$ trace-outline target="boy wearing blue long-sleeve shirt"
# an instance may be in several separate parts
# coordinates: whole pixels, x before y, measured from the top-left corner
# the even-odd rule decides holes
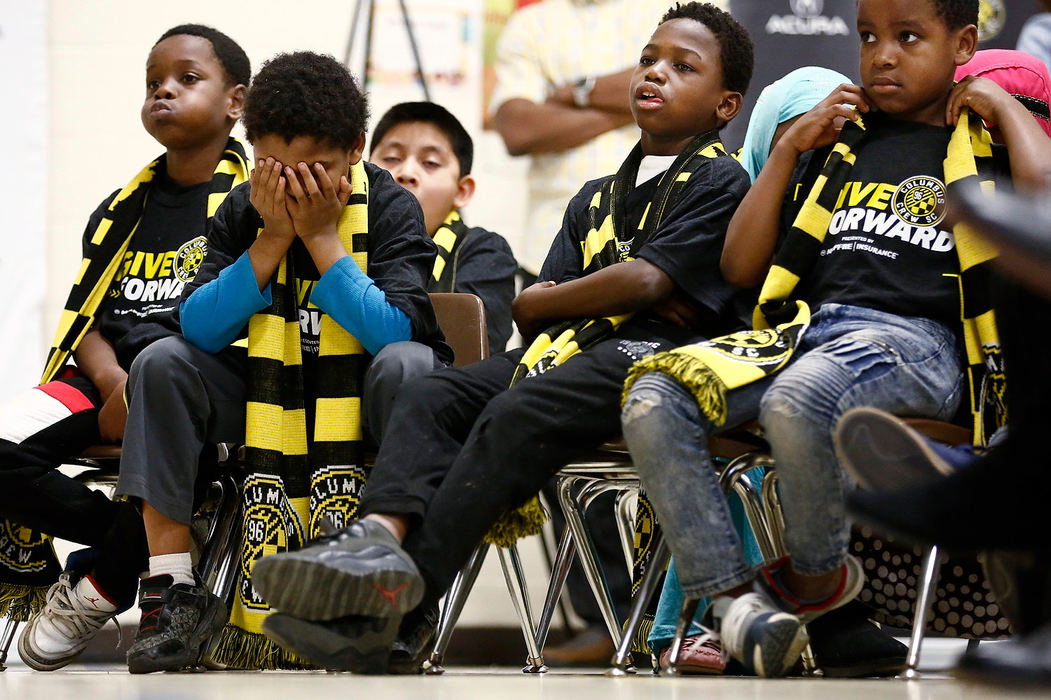
[[[197,582],[190,567],[190,527],[200,451],[209,443],[245,441],[248,471],[241,585],[217,653],[237,649],[240,658],[273,658],[259,627],[268,610],[248,578],[254,559],[274,547],[294,549],[315,534],[323,521],[352,517],[365,476],[360,463],[363,433],[379,438],[403,369],[421,364],[428,370],[448,364],[453,357],[437,325],[425,287],[436,253],[417,200],[381,169],[362,162],[367,103],[346,69],[330,57],[305,52],[276,56],[256,76],[246,102],[244,125],[255,150],[256,166],[250,182],[234,190],[216,213],[209,234],[209,250],[196,279],[185,288],[180,312],[184,335],[155,344],[134,363],[128,383],[130,406],[118,493],[141,499],[150,551],[150,574],[139,591],[142,623],[127,658],[132,672],[172,670],[194,665],[227,620],[223,603]]]

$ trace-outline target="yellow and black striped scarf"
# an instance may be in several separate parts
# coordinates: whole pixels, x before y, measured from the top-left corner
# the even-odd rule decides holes
[[[592,198],[588,208],[589,231],[580,243],[583,255],[582,277],[617,263],[633,260],[633,251],[638,250],[657,230],[701,161],[727,155],[715,130],[697,136],[679,155],[659,180],[656,192],[644,211],[633,237],[624,230],[628,218],[626,204],[627,196],[634,188],[642,155],[641,144],[637,144],[615,175],[606,180]],[[612,335],[633,314],[623,314],[609,317],[573,319],[559,322],[541,332],[526,350],[516,369],[511,386],[528,377],[536,376],[564,363],[571,357]],[[511,546],[518,538],[537,533],[545,520],[538,501],[534,499],[523,506],[504,515],[486,535],[486,542],[500,546]]]
[[[470,233],[459,212],[453,209],[436,232],[432,239],[437,247],[437,252],[431,278],[427,287],[428,292],[455,292],[458,260],[460,248]]]
[[[755,329],[653,355],[634,365],[625,383],[625,398],[635,380],[645,372],[660,371],[678,379],[697,396],[700,408],[717,426],[726,422],[725,391],[756,381],[782,368],[789,360],[809,322],[809,309],[805,303],[791,298],[798,281],[809,274],[818,258],[839,196],[868,133],[863,120],[848,121],[801,208],[763,284],[753,321]],[[983,444],[992,431],[1006,420],[1001,352],[989,290],[990,261],[997,255],[994,248],[980,238],[964,223],[953,227],[960,267],[961,318],[971,392],[971,410],[976,444]],[[946,185],[978,177],[978,173],[992,157],[991,140],[980,119],[970,120],[967,109],[963,111],[951,136],[943,166]],[[981,187],[991,189],[993,182],[984,180]]]
[[[59,324],[41,379],[41,384],[54,380],[93,324],[99,308],[120,269],[124,253],[137,229],[154,177],[165,169],[166,156],[162,155],[140,171],[112,200],[105,215],[91,234],[86,252],[60,318]],[[43,604],[47,588],[56,580],[59,569],[49,537],[4,520],[0,528],[0,617],[8,615],[15,619],[26,619]],[[248,165],[243,145],[230,137],[213,175],[207,206],[209,220],[232,188],[248,179]]]
[[[248,391],[246,417],[246,458],[248,475],[245,479],[241,569],[230,619],[212,656],[213,660],[237,668],[283,668],[301,666],[299,661],[263,636],[261,626],[271,608],[252,588],[251,570],[261,556],[297,549],[321,533],[322,521],[327,520],[340,528],[354,519],[366,479],[362,450],[361,395],[367,356],[361,343],[327,314],[321,316],[319,352],[316,361],[316,396],[305,396],[296,278],[291,249],[279,266],[271,286],[273,304],[250,318],[248,336]],[[344,245],[361,271],[368,272],[368,178],[361,160],[350,169],[351,195],[337,226]],[[306,402],[313,401],[313,439],[307,435]]]

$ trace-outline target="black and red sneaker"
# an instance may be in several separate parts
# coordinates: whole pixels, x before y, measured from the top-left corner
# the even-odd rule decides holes
[[[126,654],[130,673],[148,673],[158,671],[176,671],[197,666],[212,639],[224,627],[228,613],[221,600],[197,581],[193,586],[186,584],[172,584],[173,578],[167,574],[144,579],[140,585],[139,608],[141,613],[139,629],[135,640]]]

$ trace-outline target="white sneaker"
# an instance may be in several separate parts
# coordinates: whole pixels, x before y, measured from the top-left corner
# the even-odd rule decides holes
[[[780,677],[793,667],[809,640],[806,630],[797,617],[780,609],[762,593],[752,592],[736,598],[717,596],[711,606],[713,621],[722,643],[724,651],[761,677]]]
[[[34,615],[23,630],[18,642],[18,652],[23,661],[32,668],[41,671],[55,670],[72,662],[107,621],[114,618],[117,613],[117,606],[110,602],[98,588],[90,576],[83,576],[74,585],[70,572],[64,572],[48,592],[44,608]]]

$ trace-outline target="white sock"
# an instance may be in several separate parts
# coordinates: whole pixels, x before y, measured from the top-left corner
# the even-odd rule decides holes
[[[174,584],[184,583],[192,586],[195,582],[193,577],[191,556],[189,552],[153,556],[149,557],[149,576],[151,577],[168,574],[172,576]]]

